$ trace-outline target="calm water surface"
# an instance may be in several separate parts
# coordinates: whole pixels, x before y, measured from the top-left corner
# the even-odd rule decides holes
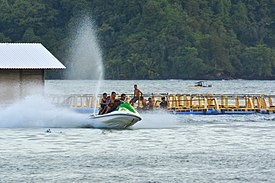
[[[0,165],[1,169],[0,182],[275,182],[275,115],[235,115],[205,116],[161,114],[143,114],[143,120],[135,125],[131,130],[105,130],[81,127],[87,122],[87,114],[76,114],[66,109],[56,108],[39,96],[33,96],[0,112],[0,150],[1,156]],[[133,88],[133,84],[137,83],[140,89],[145,93],[216,93],[245,94],[250,93],[275,94],[275,81],[207,81],[214,87],[203,89],[192,88],[194,81],[186,81],[173,80],[169,81],[103,81],[100,92],[109,92],[113,91],[131,93]],[[78,93],[87,94],[95,91],[95,81],[46,81],[46,94],[67,94]],[[51,133],[45,133],[50,127]]]

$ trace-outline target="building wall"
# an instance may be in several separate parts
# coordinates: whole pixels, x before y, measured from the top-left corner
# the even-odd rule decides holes
[[[25,69],[27,70],[21,69],[4,69],[0,70],[0,99],[1,103],[10,103],[18,99],[20,99],[26,96],[36,94],[43,94],[44,88],[44,70],[32,69]]]

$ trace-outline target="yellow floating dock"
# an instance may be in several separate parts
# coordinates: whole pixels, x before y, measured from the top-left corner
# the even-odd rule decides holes
[[[154,105],[155,110],[161,109],[160,108],[161,97],[165,97],[168,104],[167,110],[176,114],[244,114],[265,113],[263,114],[275,113],[275,107],[273,104],[274,95],[252,94],[241,95],[221,94],[151,94],[149,95],[144,95],[145,99],[152,98]],[[89,94],[81,95],[60,95],[50,96],[53,103],[60,105],[65,105],[70,107],[79,111],[91,111],[92,108],[99,108],[99,98]],[[141,101],[138,101],[135,107],[140,108],[141,106]],[[132,95],[127,95],[126,100],[127,101],[131,100]]]

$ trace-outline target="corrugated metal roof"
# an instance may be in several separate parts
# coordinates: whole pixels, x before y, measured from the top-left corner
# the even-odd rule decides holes
[[[56,58],[41,44],[39,43],[0,43],[0,69],[65,69],[66,67]]]

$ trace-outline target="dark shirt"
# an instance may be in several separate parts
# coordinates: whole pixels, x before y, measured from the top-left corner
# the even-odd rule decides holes
[[[160,108],[167,108],[168,104],[167,101],[162,101],[160,104]]]
[[[101,108],[105,108],[107,103],[106,99],[102,98],[101,101],[100,106],[101,104]]]

